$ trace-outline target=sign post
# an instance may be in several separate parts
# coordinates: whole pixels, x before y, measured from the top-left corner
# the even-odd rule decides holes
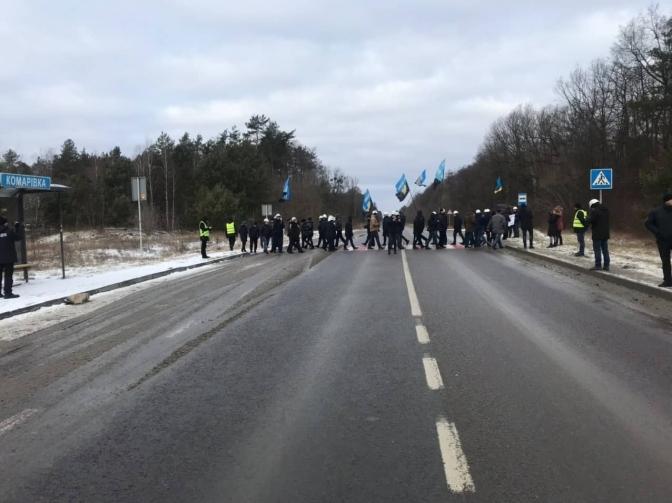
[[[264,217],[268,217],[272,216],[272,205],[270,204],[262,204],[261,207],[262,216]]]
[[[613,190],[613,170],[610,168],[598,168],[590,169],[590,190],[599,190],[599,200],[601,205],[603,200],[602,193],[603,190]]]
[[[138,212],[139,234],[139,241],[140,251],[143,252],[142,231],[142,221],[141,202],[146,200],[146,177],[132,177],[132,181],[131,185],[132,189],[132,200],[137,202]]]
[[[527,199],[527,193],[520,192],[519,194],[518,192],[518,206],[519,206],[524,203],[527,204],[528,200]]]

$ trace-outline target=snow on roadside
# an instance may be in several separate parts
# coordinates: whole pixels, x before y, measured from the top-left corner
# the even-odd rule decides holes
[[[99,288],[139,277],[182,267],[195,265],[205,261],[197,254],[190,254],[175,257],[163,261],[142,265],[132,265],[121,263],[106,263],[96,266],[75,268],[66,270],[66,279],[61,279],[60,270],[37,271],[28,283],[19,282],[15,284],[14,292],[21,297],[14,299],[0,299],[0,313],[11,311],[48,301],[63,298],[81,292]],[[210,253],[210,258],[215,259],[241,254],[237,251],[227,252]],[[15,274],[15,279],[19,278],[20,274]]]

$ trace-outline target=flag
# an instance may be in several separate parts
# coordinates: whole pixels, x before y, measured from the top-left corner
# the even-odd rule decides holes
[[[400,202],[404,200],[410,190],[410,188],[406,179],[405,175],[403,173],[401,177],[395,186],[396,191],[396,195]]]
[[[443,182],[445,177],[445,160],[446,159],[442,160],[436,172],[435,177],[433,184],[434,188],[435,187]]]
[[[502,177],[497,177],[495,191],[494,189],[494,194],[496,194],[502,191],[503,189],[503,184],[501,178]]]
[[[418,186],[424,187],[426,186],[427,174],[426,170],[423,170],[414,183]]]
[[[364,213],[369,213],[371,210],[373,205],[371,196],[369,191],[368,188],[363,196],[362,207],[363,214]]]
[[[284,184],[281,198],[280,198],[279,202],[286,202],[291,200],[291,198],[290,177],[288,176]]]

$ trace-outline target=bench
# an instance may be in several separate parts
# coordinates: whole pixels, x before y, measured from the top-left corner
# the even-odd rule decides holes
[[[29,280],[29,274],[28,276],[29,271],[33,266],[33,264],[15,264],[14,267],[14,272],[18,271],[23,270],[24,276],[24,280],[27,284]]]

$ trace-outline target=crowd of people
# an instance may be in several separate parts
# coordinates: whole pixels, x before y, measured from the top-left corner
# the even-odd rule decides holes
[[[534,214],[525,202],[520,207],[500,205],[493,210],[488,208],[469,211],[464,215],[458,210],[450,211],[443,208],[433,211],[426,219],[422,211],[418,210],[412,224],[413,232],[412,249],[443,249],[449,245],[449,230],[452,229],[452,245],[458,244],[457,237],[461,239],[459,244],[468,249],[482,248],[501,249],[507,239],[522,238],[524,249],[534,249]],[[265,218],[262,222],[242,223],[238,226],[232,221],[226,222],[225,231],[231,251],[239,238],[242,251],[251,253],[283,253],[285,234],[289,242],[286,251],[291,253],[318,248],[328,251],[359,249],[354,243],[353,218],[349,217],[343,222],[340,216],[320,214],[316,226],[311,217],[299,220],[293,217],[285,221],[279,213],[272,218]],[[609,241],[611,225],[608,208],[593,198],[585,211],[581,203],[576,203],[571,218],[572,231],[576,234],[578,250],[573,254],[578,257],[585,257],[585,234],[590,228],[594,255],[593,271],[610,271]],[[403,211],[384,213],[374,210],[367,215],[365,224],[366,236],[361,246],[371,249],[387,250],[389,254],[395,254],[411,241],[404,235],[406,217]],[[652,211],[646,222],[646,228],[655,235],[661,259],[664,279],[660,287],[672,287],[670,267],[670,251],[672,247],[672,194],[665,194],[662,206]],[[564,208],[555,205],[548,213],[547,224],[548,248],[563,246],[563,231],[565,227]],[[205,216],[199,224],[202,257],[207,258],[207,245],[211,228]]]

